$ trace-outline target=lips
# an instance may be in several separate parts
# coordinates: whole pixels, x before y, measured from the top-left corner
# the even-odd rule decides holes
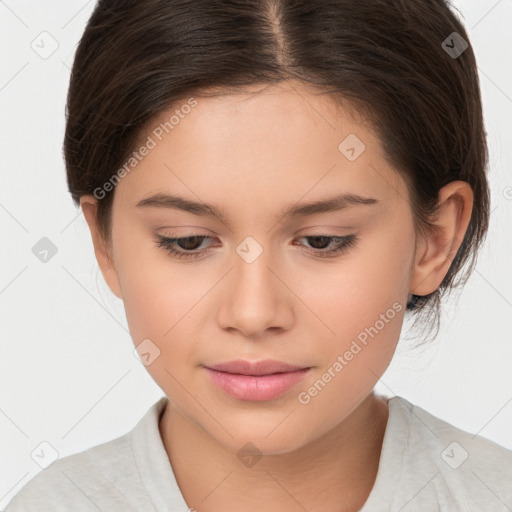
[[[308,367],[292,365],[276,360],[268,359],[255,362],[253,362],[242,360],[235,360],[215,365],[204,365],[208,368],[218,371],[235,374],[257,376],[279,373],[291,372],[304,369]]]
[[[237,360],[214,365],[204,366],[211,380],[220,390],[234,398],[249,401],[266,401],[276,399],[297,385],[305,376],[311,368],[293,365],[274,360],[266,360],[255,362]]]

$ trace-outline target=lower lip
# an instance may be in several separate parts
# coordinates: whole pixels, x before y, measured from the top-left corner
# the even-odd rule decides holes
[[[262,401],[275,399],[283,394],[303,379],[309,368],[296,371],[258,376],[253,376],[228,373],[205,368],[215,384],[229,395],[235,398],[251,401]]]

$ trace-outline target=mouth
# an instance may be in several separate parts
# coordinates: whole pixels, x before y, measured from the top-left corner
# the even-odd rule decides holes
[[[250,401],[263,401],[275,399],[282,395],[300,382],[312,367],[297,366],[274,360],[265,360],[254,362],[238,360],[212,365],[203,365],[215,385],[230,396],[238,399]]]
[[[214,365],[204,365],[208,368],[212,370],[228,373],[252,376],[258,376],[269,375],[277,373],[283,373],[292,372],[305,369],[306,367],[288,364],[277,360],[268,359],[255,362],[253,362],[242,360],[235,360]]]

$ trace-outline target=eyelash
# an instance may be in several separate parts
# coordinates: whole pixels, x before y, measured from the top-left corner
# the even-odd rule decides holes
[[[211,251],[206,250],[194,252],[188,251],[179,251],[173,248],[175,243],[191,239],[203,239],[212,238],[204,235],[193,235],[185,237],[175,238],[165,237],[161,235],[155,235],[155,240],[157,248],[163,248],[170,256],[178,258],[197,258]],[[357,241],[356,235],[338,236],[323,234],[314,234],[316,235],[303,236],[298,238],[326,238],[334,240],[339,240],[337,248],[326,251],[321,249],[315,249],[312,251],[308,251],[319,257],[333,257],[340,255],[356,245]]]

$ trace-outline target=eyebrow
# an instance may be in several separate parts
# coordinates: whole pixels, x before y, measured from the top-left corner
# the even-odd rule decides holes
[[[332,212],[341,210],[351,206],[362,205],[373,205],[379,203],[378,199],[351,194],[344,194],[331,196],[312,202],[291,205],[282,212],[281,218],[303,217],[315,214]],[[139,201],[135,206],[143,208],[147,207],[177,209],[182,210],[200,216],[212,216],[229,225],[226,212],[221,208],[210,204],[192,201],[178,195],[158,193]]]

